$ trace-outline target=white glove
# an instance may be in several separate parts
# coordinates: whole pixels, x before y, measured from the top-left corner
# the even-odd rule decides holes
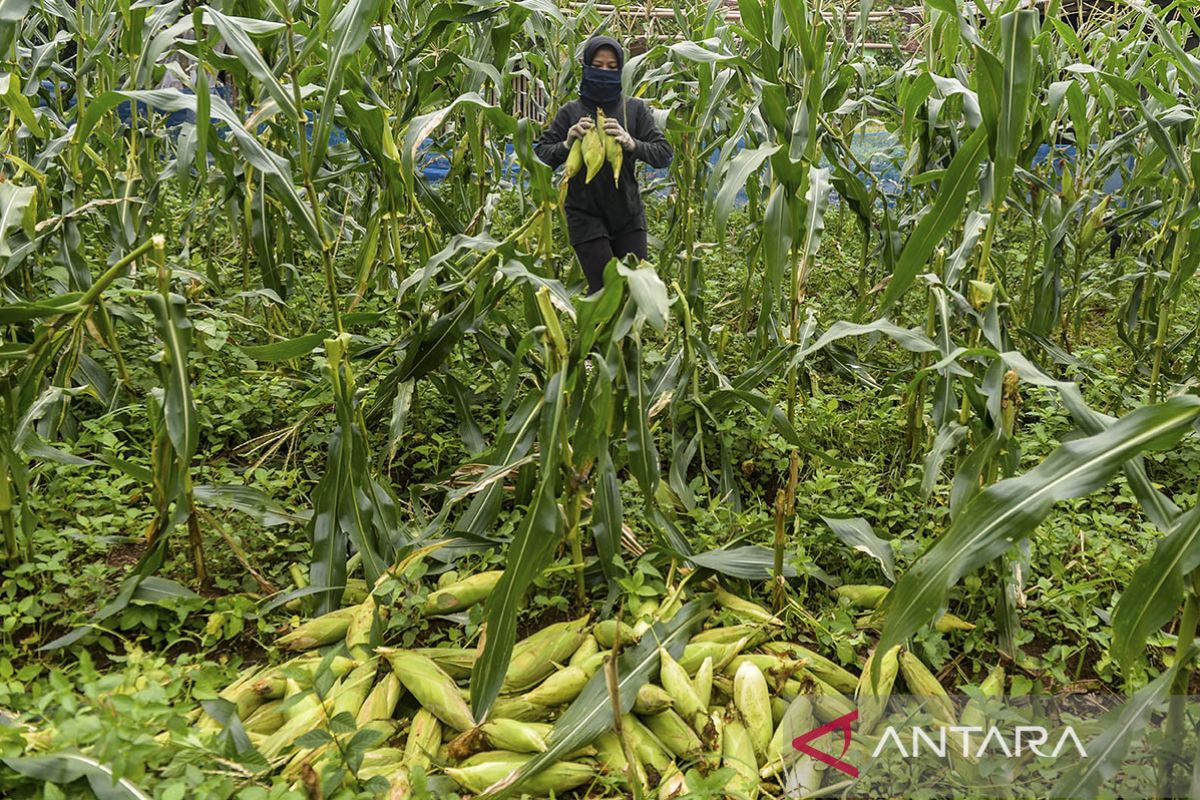
[[[594,126],[594,120],[589,116],[583,116],[568,130],[567,137],[565,144],[569,148],[575,140],[582,140],[587,132]]]
[[[633,138],[620,124],[615,118],[610,117],[606,117],[604,127],[606,133],[616,139],[618,143],[624,151],[628,152],[633,150],[636,144]]]

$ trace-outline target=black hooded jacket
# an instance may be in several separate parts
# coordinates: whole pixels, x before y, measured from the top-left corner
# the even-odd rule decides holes
[[[573,245],[603,237],[611,238],[629,232],[646,229],[645,213],[634,170],[634,160],[643,161],[655,168],[666,167],[672,159],[673,149],[655,123],[649,108],[641,99],[621,96],[610,105],[602,107],[606,116],[615,118],[635,141],[634,150],[625,153],[618,186],[614,186],[612,167],[606,162],[590,183],[585,183],[585,170],[581,170],[570,180],[564,204],[570,241]],[[565,144],[568,130],[585,115],[595,116],[595,104],[579,98],[562,106],[535,146],[535,152],[539,159],[555,169],[565,162],[569,151]],[[608,37],[597,36],[588,41],[583,51],[583,63],[589,64],[597,49],[606,46],[616,52],[619,68],[624,64],[623,50],[616,41]]]

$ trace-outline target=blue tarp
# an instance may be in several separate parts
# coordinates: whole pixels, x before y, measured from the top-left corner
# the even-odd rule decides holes
[[[894,135],[884,131],[856,133],[851,141],[851,146],[859,160],[865,163],[880,192],[887,198],[895,197],[906,189],[898,168],[906,155]],[[433,140],[428,138],[419,149],[418,162],[422,174],[432,183],[442,181],[449,173],[451,162],[445,155],[432,150]],[[1064,166],[1074,160],[1076,152],[1074,145],[1054,146],[1052,168],[1056,177],[1062,177]],[[521,173],[512,145],[508,143],[502,174],[505,180],[518,181]],[[184,124],[196,122],[192,111],[178,111],[166,114],[164,124],[169,131]],[[1108,194],[1117,194],[1122,184],[1122,174],[1116,170],[1106,179],[1102,190]],[[666,181],[670,170],[645,167],[645,176],[650,183]],[[330,147],[346,144],[348,139],[345,131],[335,126],[331,132],[329,142]],[[127,125],[132,117],[132,103],[124,102],[117,106],[118,118]],[[1041,145],[1032,161],[1034,166],[1044,163],[1051,155],[1051,145]],[[45,94],[53,94],[55,87],[50,81],[42,81],[43,94],[39,94],[39,105],[46,106]],[[231,93],[228,86],[216,86],[212,91],[227,102],[231,101]],[[149,116],[149,110],[146,104],[139,101],[136,108],[140,116]],[[314,113],[306,110],[309,121],[307,132],[312,135]],[[743,189],[737,196],[736,204],[745,204],[747,198]],[[720,154],[715,150],[709,160],[714,165]],[[1133,160],[1131,156],[1127,161],[1127,168],[1132,170]],[[180,90],[189,95],[192,91],[185,87]],[[668,189],[662,188],[659,193],[665,194]],[[736,146],[741,149],[743,142],[739,141]],[[69,106],[75,104],[72,96]]]

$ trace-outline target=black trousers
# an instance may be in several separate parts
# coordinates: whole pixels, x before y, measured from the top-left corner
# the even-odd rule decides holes
[[[631,253],[637,255],[639,259],[647,259],[647,234],[645,230],[637,230],[617,235],[613,238],[603,237],[575,244],[574,248],[589,285],[589,294],[593,294],[603,288],[603,275],[605,267],[613,257],[620,258]]]

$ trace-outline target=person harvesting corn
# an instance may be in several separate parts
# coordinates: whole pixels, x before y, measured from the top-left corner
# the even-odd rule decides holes
[[[568,235],[586,277],[590,294],[602,289],[604,268],[611,258],[634,254],[643,260],[647,257],[646,218],[633,165],[638,159],[658,169],[669,165],[674,150],[655,123],[649,107],[641,99],[624,97],[620,86],[624,52],[619,42],[607,36],[594,36],[582,47],[580,97],[562,106],[535,146],[536,155],[553,169],[565,163],[563,204],[568,224]]]

